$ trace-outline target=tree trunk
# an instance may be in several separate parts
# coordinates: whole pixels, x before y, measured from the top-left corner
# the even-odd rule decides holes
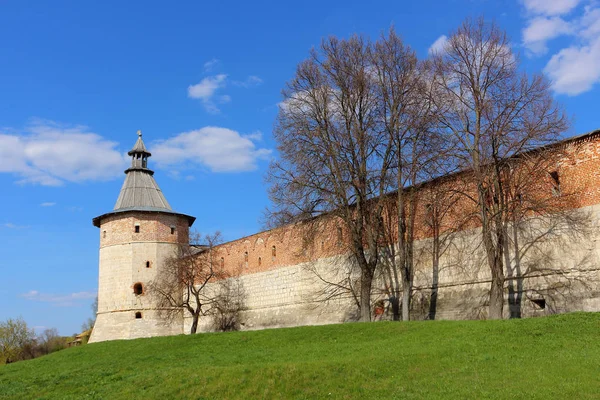
[[[190,331],[191,334],[195,334],[197,331],[198,323],[199,319],[199,315],[194,313],[193,316],[193,320]]]
[[[429,320],[435,320],[436,316],[437,308],[438,290],[439,278],[439,274],[440,242],[439,235],[435,229],[433,240],[432,263],[432,281],[430,301],[429,308]]]
[[[371,289],[373,277],[373,273],[367,264],[363,270],[361,280],[361,286],[360,309],[360,321],[365,322],[371,321],[371,302],[370,304]]]
[[[410,306],[411,294],[412,284],[408,275],[407,277],[408,273],[403,276],[402,282],[403,281],[402,304],[402,321],[406,321],[410,320]],[[408,279],[405,279],[405,275]]]
[[[508,244],[505,245],[505,251],[506,277],[508,281],[507,285],[508,295],[509,318],[520,318],[520,308],[517,304],[517,291],[515,288],[515,279],[514,274],[515,270],[512,265],[510,261],[510,256],[508,252]]]
[[[407,312],[405,309],[407,302],[405,296],[408,277],[406,269],[407,260],[406,259],[406,218],[404,193],[402,175],[402,161],[399,155],[398,163],[399,163],[397,179],[398,190],[397,195],[397,218],[398,249],[396,267],[401,272],[402,288],[402,321],[407,320]]]
[[[502,260],[503,254],[504,238],[501,232],[496,232],[497,237],[495,243],[486,220],[485,217],[482,226],[482,232],[487,261],[490,268],[491,276],[491,283],[489,303],[489,313],[488,317],[491,319],[502,319],[503,315],[504,295],[504,290],[503,288],[505,279]]]
[[[495,232],[496,237],[494,241],[492,230],[492,225],[490,222],[487,206],[489,200],[487,191],[480,182],[478,185],[478,194],[479,198],[482,223],[482,238],[487,261],[491,274],[491,283],[488,314],[488,319],[502,319],[503,315],[504,296],[504,292],[503,288],[504,284],[503,255],[504,237],[501,226],[496,223]],[[496,212],[496,216],[500,215]]]
[[[515,268],[514,268],[516,284],[517,287],[514,299],[514,308],[515,318],[522,318],[522,309],[521,307],[523,291],[523,278],[521,272],[521,266],[520,247],[518,237],[518,224],[515,222],[513,225],[513,239],[515,251]]]
[[[492,270],[492,279],[490,292],[489,307],[489,319],[503,319],[504,292],[504,275],[502,269],[502,263],[495,259]]]
[[[390,298],[389,301],[391,305],[393,321],[399,321],[400,319],[400,307],[399,294],[397,290],[394,290],[394,292]]]

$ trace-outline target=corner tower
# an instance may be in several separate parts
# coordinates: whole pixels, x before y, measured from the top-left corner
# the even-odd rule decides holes
[[[183,317],[170,321],[161,320],[152,297],[147,294],[147,284],[155,278],[167,258],[173,255],[178,246],[189,241],[189,228],[196,218],[173,211],[153,177],[154,172],[148,168],[148,159],[152,154],[146,150],[140,130],[133,149],[127,153],[132,158],[131,167],[125,171],[126,177],[113,211],[99,216],[93,219],[93,224],[100,229],[98,308],[97,317],[90,342],[179,334],[183,333]]]

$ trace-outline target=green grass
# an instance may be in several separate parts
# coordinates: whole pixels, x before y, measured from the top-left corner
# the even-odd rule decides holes
[[[63,399],[171,399],[182,398],[205,399],[226,398],[365,399],[403,398],[478,399],[571,399],[600,398],[600,313],[576,313],[533,319],[498,321],[434,321],[430,322],[350,324],[156,338],[98,343],[65,350],[41,358],[0,367],[0,398]]]

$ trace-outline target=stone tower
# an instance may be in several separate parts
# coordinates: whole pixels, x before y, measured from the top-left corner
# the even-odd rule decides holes
[[[147,162],[151,155],[146,149],[139,130],[138,137],[133,149],[127,153],[132,158],[131,167],[125,171],[126,176],[114,209],[110,212],[93,219],[93,224],[100,229],[98,308],[97,317],[90,342],[179,334],[183,333],[183,317],[167,322],[160,318],[152,298],[146,291],[148,283],[155,277],[167,258],[173,255],[179,244],[189,242],[189,228],[196,218],[173,211],[157,184],[153,176],[154,172],[148,168]]]

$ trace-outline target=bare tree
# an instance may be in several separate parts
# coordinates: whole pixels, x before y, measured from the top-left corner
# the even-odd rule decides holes
[[[175,254],[166,260],[165,264],[159,271],[156,277],[149,285],[149,291],[156,301],[156,305],[160,313],[168,320],[180,317],[182,312],[188,312],[192,318],[190,333],[196,333],[200,317],[209,314],[211,308],[216,300],[216,292],[207,288],[208,284],[228,277],[223,268],[216,258],[214,247],[221,242],[221,233],[217,233],[203,236],[197,233],[190,234],[190,243],[180,244]]]
[[[389,171],[391,182],[396,188],[396,207],[395,212],[388,208],[387,217],[387,233],[385,240],[390,258],[395,261],[384,269],[387,287],[390,293],[389,297],[392,308],[393,319],[398,321],[400,312],[400,296],[402,292],[402,319],[409,320],[410,297],[414,278],[413,263],[413,251],[415,203],[413,185],[420,170],[417,164],[421,161],[418,146],[426,141],[419,140],[422,105],[421,81],[419,75],[417,58],[413,50],[404,44],[392,28],[387,36],[382,36],[374,45],[372,56],[373,69],[376,76],[375,88],[378,95],[378,119],[386,138],[392,146],[392,158]]]
[[[392,146],[385,133],[378,129],[377,95],[374,90],[374,80],[370,53],[372,49],[370,42],[356,36],[346,40],[339,40],[333,37],[323,41],[319,50],[313,50],[309,58],[298,66],[296,74],[283,92],[284,100],[280,108],[274,133],[281,158],[271,164],[268,179],[271,183],[270,196],[275,208],[271,213],[272,218],[281,221],[304,219],[328,213],[339,218],[349,236],[349,249],[360,270],[360,319],[365,322],[371,319],[370,300],[373,278],[378,264],[382,222],[380,218],[385,200],[383,195],[391,189],[388,174],[392,156]]]
[[[569,124],[561,108],[555,104],[550,91],[549,83],[541,74],[530,77],[519,71],[518,58],[512,53],[507,35],[494,24],[488,24],[482,19],[475,21],[468,19],[451,35],[443,50],[434,55],[435,75],[435,95],[433,99],[436,103],[438,119],[445,130],[456,138],[459,146],[455,152],[459,165],[471,171],[475,190],[466,194],[477,207],[481,226],[481,237],[491,275],[491,283],[489,303],[489,318],[498,319],[503,317],[505,272],[504,267],[504,254],[506,238],[505,223],[510,207],[505,203],[507,189],[503,177],[503,172],[511,157],[554,141],[566,130]]]
[[[589,213],[578,209],[582,188],[575,183],[568,185],[561,184],[561,161],[569,158],[564,145],[554,145],[517,155],[506,165],[502,173],[505,190],[503,202],[506,206],[504,225],[506,236],[504,252],[508,292],[508,305],[511,318],[520,318],[522,311],[522,299],[525,292],[524,279],[538,275],[551,273],[562,274],[561,269],[551,255],[554,246],[560,244],[564,246],[566,241],[575,241],[579,243],[585,240],[591,234],[591,219]],[[565,285],[573,283],[577,278],[564,278]],[[578,152],[579,148],[576,143],[570,151]],[[570,260],[576,264],[585,260]],[[541,258],[544,265],[540,265]]]
[[[422,182],[450,171],[447,159],[452,142],[445,137],[443,130],[438,129],[436,115],[438,111],[432,98],[433,94],[432,76],[434,72],[429,62],[419,62],[411,48],[403,43],[392,28],[387,37],[383,36],[375,43],[373,54],[373,68],[377,77],[376,84],[380,114],[379,119],[381,126],[392,146],[393,160],[389,173],[395,190],[395,212],[388,211],[388,229],[386,241],[390,257],[394,260],[393,269],[386,268],[389,272],[386,285],[389,289],[394,319],[398,319],[400,303],[402,307],[402,320],[409,320],[414,279],[414,251],[415,231],[418,203],[418,193]],[[403,301],[398,301],[401,292]],[[400,275],[401,283],[397,281]]]

